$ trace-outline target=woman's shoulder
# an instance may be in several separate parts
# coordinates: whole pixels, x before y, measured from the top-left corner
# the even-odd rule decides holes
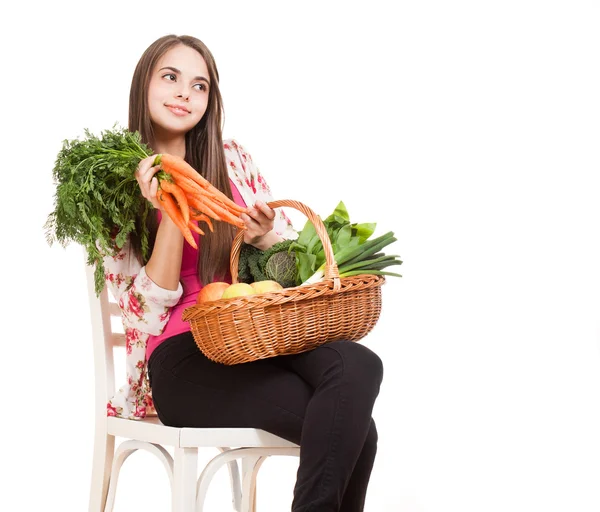
[[[252,176],[253,163],[251,156],[239,142],[239,141],[233,138],[223,140],[223,145],[228,168],[235,176],[246,179]]]
[[[227,151],[233,152],[232,151],[238,152],[241,147],[241,144],[234,138],[230,138],[226,139],[223,139],[223,146],[226,152]]]
[[[243,163],[252,161],[251,155],[245,148],[236,138],[231,138],[223,140],[223,145],[226,156],[233,159],[239,159]]]

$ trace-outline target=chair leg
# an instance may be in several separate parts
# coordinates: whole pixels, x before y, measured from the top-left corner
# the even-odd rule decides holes
[[[260,456],[258,457],[245,457],[242,461],[242,503],[241,512],[256,512],[256,487],[258,472],[262,464],[267,458],[267,456]]]
[[[242,497],[241,484],[239,473],[238,465],[237,461],[232,461],[228,463],[228,465],[232,494],[232,503],[235,511],[238,512],[241,510],[241,501]]]
[[[113,512],[116,493],[120,470],[126,460],[130,455],[139,450],[144,450],[156,456],[163,464],[167,472],[169,478],[171,489],[173,485],[173,461],[171,456],[167,450],[160,445],[136,440],[129,440],[121,443],[114,453],[114,457],[104,512]]]
[[[105,508],[115,447],[115,437],[111,435],[107,434],[106,430],[97,428],[95,435],[92,469],[92,473],[89,504],[89,512],[104,512]]]
[[[241,505],[239,509],[234,499],[234,505],[236,512],[254,512],[256,508],[255,490],[257,473],[261,465],[268,456],[275,455],[299,456],[299,448],[285,448],[247,447],[227,450],[223,451],[208,462],[201,473],[197,483],[197,505],[196,512],[202,512],[207,491],[214,476],[223,465],[240,458],[242,459],[243,476],[242,477],[243,481]]]
[[[180,448],[176,447],[174,450],[174,476],[172,490],[172,512],[195,512],[196,502],[196,489],[198,465],[198,448]]]
[[[230,477],[230,481],[232,496],[232,502],[233,508],[235,512],[240,512],[241,508],[241,496],[242,498],[241,484],[239,470],[237,460],[233,460],[227,463]],[[232,449],[228,447],[219,447],[219,452],[224,453],[228,452]]]

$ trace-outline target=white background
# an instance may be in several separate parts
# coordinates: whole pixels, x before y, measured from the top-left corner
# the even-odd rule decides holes
[[[130,79],[139,56],[154,39],[169,33],[194,35],[208,44],[218,63],[226,112],[225,137],[235,137],[253,155],[277,198],[298,199],[324,215],[343,199],[354,222],[378,221],[378,234],[393,229],[398,239],[393,249],[403,257],[402,279],[389,278],[383,290],[383,312],[376,329],[363,341],[384,360],[384,382],[374,412],[381,440],[366,505],[367,512],[600,511],[600,391],[598,265],[600,261],[598,179],[600,120],[600,5],[593,1],[570,1],[268,2],[228,2],[57,2],[20,4],[3,17],[2,46],[2,269],[2,420],[5,485],[0,500],[12,503],[11,510],[87,510],[93,435],[93,366],[87,298],[80,247],[47,246],[42,227],[53,206],[52,166],[63,139],[78,137],[85,127],[97,132],[118,122],[126,125]],[[168,481],[158,460],[135,453],[123,468],[115,510],[169,510]],[[259,476],[259,511],[289,511],[297,459],[268,459]],[[209,510],[230,510],[224,473],[209,494]]]

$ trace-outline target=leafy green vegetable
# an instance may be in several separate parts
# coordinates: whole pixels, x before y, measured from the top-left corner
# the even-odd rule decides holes
[[[266,271],[267,264],[270,258],[274,255],[280,252],[289,252],[294,240],[289,239],[287,240],[283,240],[274,244],[268,249],[262,252],[262,254],[259,260],[260,269],[264,272]]]
[[[143,228],[152,206],[141,194],[134,174],[140,160],[153,154],[152,150],[141,142],[141,134],[118,127],[116,123],[111,130],[104,130],[98,138],[86,129],[84,139],[64,140],[55,162],[53,176],[56,187],[54,210],[49,216],[44,226],[47,242],[51,245],[57,240],[64,248],[72,241],[86,248],[89,265],[95,265],[95,291],[98,296],[104,286],[104,270],[102,254],[115,255],[122,248],[130,233],[136,233],[141,239],[143,258],[148,256],[148,234]],[[138,233],[136,221],[139,217],[142,231]]]
[[[295,240],[284,240],[275,244],[267,250],[262,251],[248,244],[242,244],[240,255],[238,262],[238,281],[248,283],[269,280],[275,280],[285,288],[295,286],[298,280],[297,275],[298,274],[295,254],[289,250]]]
[[[316,263],[317,256],[313,254],[300,252],[296,252],[297,259],[299,268],[299,277],[300,283],[306,282],[313,274]]]
[[[238,282],[249,283],[256,281],[254,273],[259,272],[259,280],[266,280],[266,278],[258,269],[258,260],[263,253],[261,250],[249,244],[242,243],[238,263]]]
[[[328,234],[340,276],[343,277],[365,273],[380,274],[382,269],[392,265],[399,265],[403,262],[396,255],[388,256],[379,251],[396,240],[392,231],[369,241],[376,228],[376,223],[351,223],[347,209],[341,200],[332,213],[323,222]],[[307,221],[296,242],[291,248],[295,250],[298,267],[299,280],[298,284],[307,283],[315,283],[323,279],[326,262],[323,246],[311,221]],[[386,275],[402,276],[389,272],[382,272]]]
[[[242,247],[239,263],[238,280],[242,282],[250,282],[270,279],[278,282],[285,288],[296,285],[316,283],[324,278],[326,260],[322,243],[311,221],[307,221],[296,240],[286,240],[273,245],[269,250],[262,252],[252,246]],[[403,264],[398,255],[387,255],[381,250],[397,240],[391,231],[371,240],[376,227],[376,223],[351,223],[345,204],[341,200],[333,212],[323,222],[330,240],[340,277],[344,277],[361,274],[371,274],[397,276],[402,275],[382,270],[389,266]]]
[[[296,286],[297,276],[298,274],[295,253],[293,252],[281,251],[272,255],[267,261],[265,268],[265,274],[268,279],[276,281],[285,288]]]
[[[259,264],[260,254],[258,258],[250,258],[248,262],[250,272],[253,277],[253,281],[257,282],[258,281],[263,281],[268,279],[264,274],[264,273]]]

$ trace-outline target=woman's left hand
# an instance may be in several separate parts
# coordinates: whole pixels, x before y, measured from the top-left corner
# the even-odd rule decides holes
[[[262,201],[256,201],[253,207],[248,208],[248,213],[241,214],[241,218],[247,228],[244,233],[244,243],[258,247],[262,239],[273,230],[275,215],[275,211]]]

